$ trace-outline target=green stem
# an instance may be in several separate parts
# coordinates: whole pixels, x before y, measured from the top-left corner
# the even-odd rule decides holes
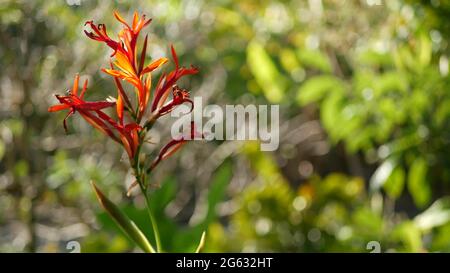
[[[149,216],[153,231],[156,243],[156,252],[160,252],[162,251],[161,247],[161,243],[159,231],[156,220],[153,213],[150,205],[150,201],[147,192],[147,186],[146,179],[145,175],[143,175],[139,160],[141,148],[142,144],[138,145],[136,153],[134,158],[134,162],[131,163],[135,172],[135,176],[139,185],[141,192],[144,196],[147,210]],[[140,133],[139,137],[141,140],[141,144],[148,130],[146,127],[146,130]],[[150,124],[150,129],[154,122],[154,120],[152,117]]]
[[[155,239],[156,243],[157,252],[161,253],[160,252],[162,251],[161,246],[161,242],[158,227],[156,221],[156,220],[150,206],[150,204],[148,196],[146,193],[147,192],[143,192],[145,199],[147,210],[147,211],[149,215],[152,226]]]

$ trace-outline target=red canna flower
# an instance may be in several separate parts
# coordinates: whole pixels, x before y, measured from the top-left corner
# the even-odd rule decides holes
[[[79,75],[76,75],[72,89],[66,96],[55,95],[61,104],[56,105],[49,107],[48,112],[54,112],[69,109],[67,116],[63,119],[63,125],[66,132],[67,132],[67,119],[77,111],[81,114],[82,117],[92,125],[99,130],[112,138],[117,141],[118,140],[108,127],[104,121],[100,118],[98,116],[102,109],[110,107],[116,103],[105,101],[91,102],[87,102],[83,100],[84,95],[87,89],[87,85],[88,81],[85,81],[80,95],[78,95]]]
[[[117,132],[121,142],[125,149],[131,161],[133,161],[138,147],[140,143],[139,136],[139,132],[143,129],[140,125],[134,122],[129,123],[125,125],[117,123],[109,116],[102,112],[100,112],[98,116],[108,123]]]
[[[168,58],[160,58],[146,65],[145,61],[148,39],[146,35],[140,53],[140,58],[138,59],[137,43],[141,30],[150,23],[152,19],[146,19],[145,15],[140,16],[135,11],[131,25],[127,23],[118,12],[114,12],[114,16],[124,26],[118,35],[118,40],[114,40],[108,35],[106,26],[102,24],[95,24],[92,20],[85,23],[92,31],[84,31],[89,38],[104,43],[114,51],[110,57],[114,58],[110,63],[110,69],[103,68],[102,71],[112,76],[117,88],[117,98],[115,102],[104,101],[88,102],[83,99],[87,86],[87,80],[79,96],[78,89],[79,76],[77,75],[71,92],[65,96],[55,95],[61,104],[50,107],[48,111],[53,112],[68,109],[69,111],[63,122],[65,130],[67,131],[66,119],[77,112],[92,125],[123,146],[127,153],[133,166],[140,146],[144,141],[145,135],[144,128],[139,125],[146,111],[150,108],[152,115],[152,122],[161,116],[170,113],[175,107],[184,103],[189,103],[192,111],[193,103],[189,97],[189,92],[185,89],[180,88],[175,84],[182,76],[198,73],[198,69],[192,66],[190,68],[180,67],[178,58],[175,49],[171,46],[171,53],[175,66],[175,70],[161,76],[156,86],[153,96],[152,106],[147,108],[151,95],[151,72],[168,62]],[[171,141],[163,147],[158,156],[151,165],[150,169],[154,168],[159,162],[172,154],[186,142],[189,138],[182,138]],[[121,82],[126,81],[133,86],[137,96],[135,106]],[[117,121],[101,110],[112,106],[116,107]],[[171,93],[173,98],[168,99]],[[129,117],[124,117],[126,112]],[[144,123],[148,126],[148,120]]]
[[[186,142],[194,139],[195,138],[199,137],[203,138],[203,134],[199,133],[196,129],[195,125],[192,121],[191,124],[190,133],[187,135],[181,136],[175,139],[173,139],[162,148],[159,153],[155,160],[153,162],[148,170],[148,172],[150,172],[163,160],[174,154],[177,150],[181,148]]]
[[[69,111],[63,122],[64,129],[67,133],[67,119],[72,115],[78,111],[83,118],[95,128],[112,138],[113,140],[123,144],[123,145],[131,159],[134,155],[138,142],[137,138],[139,130],[142,129],[137,123],[131,123],[124,126],[118,124],[109,116],[102,111],[101,110],[115,105],[115,103],[107,101],[87,102],[83,100],[83,98],[87,89],[87,80],[85,81],[80,95],[78,95],[79,75],[76,75],[72,89],[68,95],[63,96],[59,95],[55,95],[61,104],[56,105],[49,107],[48,112],[54,112],[68,109]]]
[[[85,31],[86,35],[92,39],[104,42],[114,50],[115,61],[111,65],[111,69],[102,69],[102,71],[118,79],[124,80],[135,86],[138,96],[138,119],[140,120],[144,114],[150,96],[151,80],[150,76],[145,77],[146,74],[151,72],[167,62],[168,58],[161,58],[144,67],[148,37],[145,38],[138,65],[137,64],[137,53],[136,46],[139,34],[143,27],[150,23],[152,19],[146,20],[144,14],[140,19],[138,14],[135,12],[133,18],[133,22],[131,26],[124,20],[118,12],[115,12],[114,15],[124,26],[119,35],[120,43],[111,40],[106,33],[106,28],[101,24],[97,26],[91,21],[85,23],[90,25],[94,32],[98,34],[97,36],[90,32]],[[118,105],[117,109],[119,118],[123,116],[123,108],[121,104],[124,100],[129,100],[124,92],[117,97]]]
[[[175,64],[175,70],[174,70],[167,74],[163,74],[160,78],[156,88],[155,95],[152,105],[151,111],[160,111],[164,108],[167,112],[168,109],[164,107],[166,101],[169,95],[170,88],[173,87],[180,78],[186,75],[190,75],[198,73],[199,70],[192,65],[190,69],[184,67],[180,67],[177,55],[175,50],[173,46],[171,46],[171,51]],[[178,105],[186,101],[187,97],[187,92],[183,92],[182,94],[176,90],[173,93],[175,101],[169,102],[169,104],[172,103],[172,107]],[[163,114],[166,111],[162,111]]]
[[[160,116],[170,113],[175,107],[182,104],[188,102],[191,106],[190,112],[191,111],[192,111],[194,106],[192,100],[190,100],[189,96],[189,92],[185,89],[180,88],[176,85],[175,84],[172,88],[172,100],[171,100],[159,109],[158,114]]]
[[[137,12],[134,13],[133,18],[132,27],[122,18],[120,14],[116,11],[114,14],[117,20],[121,22],[125,26],[119,34],[119,37],[124,45],[124,53],[127,53],[128,60],[132,61],[132,65],[135,69],[136,47],[136,43],[140,32],[142,28],[148,25],[151,21],[151,19],[146,20],[144,14],[140,19]]]
[[[110,56],[114,56],[117,51],[121,47],[120,43],[111,39],[108,35],[106,29],[106,25],[102,24],[95,25],[92,20],[86,22],[85,25],[90,25],[90,26],[94,32],[89,32],[85,30],[84,31],[86,35],[92,39],[99,41],[104,42],[111,48],[114,50],[113,54]]]

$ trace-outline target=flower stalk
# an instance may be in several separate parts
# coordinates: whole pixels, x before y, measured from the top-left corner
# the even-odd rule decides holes
[[[189,92],[185,89],[178,87],[177,82],[182,77],[198,73],[198,69],[192,66],[188,68],[180,66],[177,54],[172,45],[170,49],[175,68],[167,73],[162,73],[152,92],[152,72],[169,62],[169,58],[159,58],[146,65],[146,52],[149,38],[145,35],[141,51],[137,47],[142,29],[150,24],[151,20],[135,12],[130,24],[117,12],[114,12],[114,16],[122,25],[122,29],[118,34],[116,40],[110,37],[104,24],[95,24],[92,20],[85,23],[92,31],[84,30],[87,37],[99,42],[103,43],[113,50],[109,66],[100,70],[113,78],[117,91],[115,101],[108,100],[91,102],[84,99],[87,90],[88,82],[84,82],[81,92],[78,92],[80,76],[76,75],[72,89],[65,95],[55,95],[60,104],[49,107],[48,112],[69,110],[63,121],[64,129],[68,132],[67,119],[77,112],[92,126],[123,147],[127,155],[136,180],[128,189],[127,196],[135,186],[139,186],[141,194],[144,196],[155,239],[157,253],[162,251],[160,236],[155,217],[151,207],[148,192],[148,176],[160,163],[174,153],[196,134],[192,123],[191,135],[169,140],[160,150],[159,154],[152,159],[146,155],[142,163],[143,145],[146,141],[146,136],[158,119],[169,113],[178,106],[185,103],[190,104],[192,110],[194,106],[189,97]],[[101,205],[132,240],[145,252],[155,252],[155,250],[134,223],[129,219],[93,184],[94,190]],[[115,113],[109,113],[111,109],[115,109]]]

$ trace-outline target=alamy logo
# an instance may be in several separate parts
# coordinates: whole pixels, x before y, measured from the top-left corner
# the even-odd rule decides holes
[[[194,97],[193,102],[196,108],[191,112],[191,107],[187,105],[181,105],[171,112],[171,116],[178,119],[173,124],[171,128],[171,133],[173,138],[177,138],[190,128],[192,120],[195,124],[195,129],[199,134],[193,135],[193,140],[204,139],[208,141],[215,140],[257,140],[261,141],[260,148],[263,151],[273,151],[277,149],[279,145],[279,105],[245,105],[226,105],[222,107],[218,105],[208,105],[203,108],[202,97]]]

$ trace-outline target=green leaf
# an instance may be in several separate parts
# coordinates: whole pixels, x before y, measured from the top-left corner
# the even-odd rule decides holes
[[[431,242],[430,251],[445,252],[450,252],[450,222],[447,224],[437,228],[436,229],[433,236],[433,241]]]
[[[200,253],[204,247],[205,243],[206,233],[207,232],[203,231],[201,238],[197,247],[195,253]]]
[[[155,251],[143,233],[131,219],[130,219],[117,208],[117,206],[108,199],[92,181],[91,183],[100,204],[122,230],[126,234],[144,251],[150,253],[155,253]]]
[[[430,40],[425,33],[420,34],[419,51],[419,62],[422,67],[426,67],[430,63],[432,55],[432,44]]]
[[[201,235],[208,228],[211,223],[217,220],[217,205],[224,200],[224,197],[226,193],[226,189],[232,176],[232,167],[229,161],[225,161],[215,172],[212,178],[211,183],[208,187],[208,192],[207,201],[205,204],[207,207],[207,211],[205,215],[201,215],[202,218],[198,218],[191,222],[192,226],[190,228],[182,227],[174,223],[175,227],[172,234],[172,249],[183,252],[192,252],[199,248],[196,241]],[[170,221],[174,221],[171,218]]]
[[[249,42],[247,49],[247,62],[249,66],[251,72],[254,76],[258,84],[262,90],[266,98],[272,103],[278,103],[283,99],[286,87],[286,81],[279,72],[276,66],[262,44],[256,41]]]
[[[382,234],[383,228],[384,223],[382,217],[377,213],[375,211],[365,207],[362,207],[355,210],[352,214],[352,219],[354,226],[359,228],[361,233],[365,234],[366,236],[370,236],[377,237]]]
[[[343,98],[340,94],[336,93],[332,93],[322,102],[321,107],[321,119],[322,123],[329,133],[330,139],[336,142],[340,139],[341,134],[335,124],[343,124],[342,121],[343,120],[342,115],[342,111],[344,104]]]
[[[5,153],[6,149],[6,147],[3,141],[0,140],[0,160],[2,159]]]
[[[175,198],[177,187],[176,181],[173,177],[169,177],[165,179],[160,188],[152,192],[151,193],[149,197],[150,197],[150,203],[152,208],[154,208],[155,214],[164,214],[164,210],[169,203]]]
[[[287,71],[290,72],[301,67],[299,63],[298,62],[297,57],[294,50],[286,48],[285,48],[280,51],[280,56],[279,56],[282,67]]]
[[[205,224],[209,223],[215,218],[216,214],[216,207],[218,203],[222,201],[225,195],[226,189],[231,179],[232,174],[232,170],[230,164],[225,163],[218,169],[210,185],[207,199],[208,201],[208,210],[207,215],[204,221]]]
[[[414,55],[408,47],[401,47],[393,51],[393,55],[396,67],[399,69],[403,69],[407,68],[409,69],[413,69],[417,68],[417,64]]]
[[[334,76],[328,75],[322,75],[311,78],[307,80],[302,84],[298,90],[297,95],[297,100],[300,105],[304,105],[308,104],[312,102],[316,102],[322,99],[326,96],[328,92],[333,92],[333,91],[338,93],[343,94],[344,90],[344,84],[341,80]]]
[[[332,72],[332,66],[327,55],[324,54],[318,50],[308,50],[303,48],[299,50],[298,50],[297,54],[301,65],[318,69],[323,72],[329,73]]]
[[[17,177],[22,178],[29,174],[29,165],[27,161],[23,160],[18,160],[16,164],[14,166],[14,170],[13,168],[14,173]]]
[[[387,53],[383,53],[377,52],[373,50],[369,50],[362,52],[358,57],[358,61],[362,63],[363,64],[374,66],[390,66],[393,64],[392,57]]]
[[[392,172],[384,184],[383,187],[386,192],[391,198],[396,199],[400,196],[404,188],[405,180],[405,173],[404,169],[400,166],[397,166]]]
[[[375,94],[377,98],[383,95],[388,95],[394,93],[394,91],[405,94],[408,89],[408,80],[406,74],[399,71],[388,71],[374,78],[374,82]]]
[[[433,120],[436,125],[440,127],[444,126],[446,121],[447,123],[450,119],[450,100],[444,100],[438,105],[434,113],[434,118]]]
[[[417,158],[410,167],[408,178],[408,189],[413,199],[415,204],[420,208],[422,208],[428,204],[431,198],[432,192],[429,183],[427,183],[427,176],[428,168],[426,160],[422,158]]]
[[[406,221],[396,226],[393,231],[392,234],[393,239],[402,242],[404,247],[404,251],[411,252],[417,252],[422,251],[422,240],[421,233],[417,226],[411,221]]]

